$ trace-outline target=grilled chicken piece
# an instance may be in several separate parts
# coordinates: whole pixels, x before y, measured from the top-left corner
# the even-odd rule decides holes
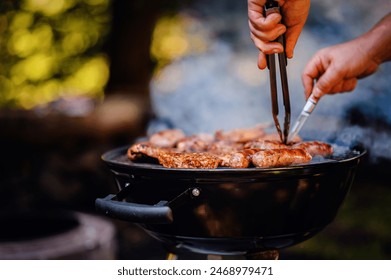
[[[262,150],[256,153],[252,157],[252,163],[257,167],[263,168],[276,167],[288,166],[293,164],[297,164],[306,163],[311,161],[312,157],[306,150],[302,149],[276,149],[272,150]]]

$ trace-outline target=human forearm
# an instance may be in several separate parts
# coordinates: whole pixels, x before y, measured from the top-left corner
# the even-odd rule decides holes
[[[369,31],[362,36],[362,39],[366,41],[367,43],[368,52],[375,62],[379,64],[391,60],[391,13],[390,13],[382,19]]]

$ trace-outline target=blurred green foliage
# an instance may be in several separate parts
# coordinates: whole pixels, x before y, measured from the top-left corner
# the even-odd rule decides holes
[[[110,30],[111,16],[110,8],[111,0],[24,0],[20,1],[2,0],[0,6],[0,107],[21,108],[29,109],[37,105],[46,103],[61,97],[81,95],[95,97],[103,96],[103,92],[109,76],[108,60],[102,49],[103,44]]]
[[[160,70],[173,61],[189,55],[198,55],[206,52],[210,44],[209,40],[210,34],[207,26],[200,21],[200,20],[185,13],[178,13],[176,14],[168,14],[159,18],[153,31],[151,47],[150,51],[151,57],[156,63],[155,69],[155,73],[159,73]]]

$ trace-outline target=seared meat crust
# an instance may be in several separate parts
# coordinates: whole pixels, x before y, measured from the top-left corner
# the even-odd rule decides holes
[[[207,151],[209,147],[214,140],[213,136],[208,134],[201,134],[197,135],[193,135],[179,140],[176,145],[176,149],[180,152],[202,152]]]
[[[311,161],[312,157],[306,150],[302,149],[276,149],[272,150],[262,150],[256,153],[252,157],[252,163],[257,167],[264,167],[262,168],[271,167],[277,167],[288,166],[294,164],[299,164],[306,163]]]
[[[290,147],[287,145],[286,145],[279,140],[271,140],[265,139],[267,140],[259,140],[251,141],[245,144],[244,147],[247,148],[256,148],[265,150],[266,149],[285,149]]]
[[[330,145],[326,143],[318,141],[305,141],[307,142],[302,142],[294,144],[291,148],[299,148],[304,149],[313,156],[321,156],[325,157],[329,156],[333,154],[333,147]]]
[[[261,150],[259,149],[244,149],[244,150],[236,152],[229,154],[228,159],[228,163],[227,161],[226,165],[221,165],[223,166],[235,168],[246,168],[250,166],[252,162],[252,156],[259,151]]]
[[[136,160],[146,156],[153,158],[157,158],[159,153],[161,149],[152,145],[150,142],[141,142],[133,145],[128,149],[127,154],[128,158],[131,160]]]
[[[332,146],[326,143],[318,141],[298,142],[290,143],[286,145],[277,140],[274,134],[264,134],[263,130],[258,127],[248,130],[242,129],[223,133],[217,131],[215,135],[207,134],[201,134],[185,136],[183,132],[175,129],[167,130],[154,134],[147,141],[134,144],[128,149],[127,154],[128,158],[133,161],[151,158],[157,159],[162,166],[169,168],[216,168],[220,166],[232,168],[246,168],[250,166],[261,168],[287,166],[297,164],[301,164],[310,162],[313,156],[330,156],[333,152]]]
[[[220,130],[215,132],[215,136],[216,140],[220,140],[232,142],[243,143],[254,140],[258,138],[262,137],[266,134],[264,130],[265,126],[263,125],[258,125],[252,128],[234,129],[230,131],[226,131]]]
[[[164,130],[156,133],[150,136],[149,141],[153,146],[163,148],[171,148],[175,146],[178,141],[186,137],[182,130],[176,129],[167,129],[169,130]]]
[[[161,151],[158,156],[159,163],[168,168],[199,168],[210,169],[217,168],[221,161],[218,157],[208,153],[183,153],[171,152]]]

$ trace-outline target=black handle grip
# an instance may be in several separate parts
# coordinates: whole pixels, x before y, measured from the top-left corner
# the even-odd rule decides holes
[[[96,199],[95,204],[97,211],[114,218],[135,223],[156,224],[168,224],[173,222],[173,217],[171,208],[167,206],[156,206],[141,204],[118,201],[111,199],[115,196],[111,194],[104,198],[100,198]]]
[[[280,7],[278,2],[274,0],[267,0],[264,6],[264,15],[265,17],[273,13],[280,13]]]

